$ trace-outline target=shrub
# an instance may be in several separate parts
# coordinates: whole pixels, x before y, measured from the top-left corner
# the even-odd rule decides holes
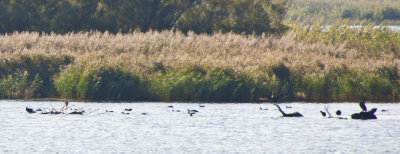
[[[121,66],[111,65],[88,66],[80,65],[76,65],[65,70],[58,75],[55,80],[55,85],[57,90],[61,95],[62,97],[89,100],[130,100],[136,101],[140,100],[149,99],[147,89],[145,85],[138,76],[132,73]]]
[[[36,75],[35,76],[33,80],[31,82],[28,78],[29,74],[26,70],[22,72],[17,72],[14,74],[10,74],[6,76],[3,76],[0,80],[0,92],[1,98],[14,99],[25,98],[33,98],[37,92],[42,83],[42,82],[38,74]]]

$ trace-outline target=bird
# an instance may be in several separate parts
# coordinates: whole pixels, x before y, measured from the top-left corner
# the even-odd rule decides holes
[[[132,108],[125,108],[125,111],[132,111]]]
[[[175,112],[180,112],[180,110],[175,110],[173,109],[170,111]]]
[[[64,103],[64,107],[63,107],[65,111],[67,111],[69,102],[67,101],[65,102]]]
[[[37,112],[32,109],[33,108],[26,107],[26,111],[29,113],[35,113]]]
[[[169,106],[167,107],[169,108],[173,108],[173,106],[171,105]]]
[[[364,111],[362,112],[367,112],[367,108],[365,104],[365,101],[361,101],[359,104],[360,108]]]
[[[337,110],[336,113],[336,115],[340,116],[341,115],[341,111],[339,110]]]
[[[200,111],[196,110],[192,110],[188,109],[187,108],[188,112],[192,112],[196,113]]]
[[[197,110],[193,110],[187,109],[187,113],[191,116],[192,116],[198,112]]]
[[[380,110],[383,112],[387,112],[389,110],[384,109]]]
[[[327,116],[326,115],[326,113],[322,111],[319,112],[322,114],[323,117]]]
[[[199,105],[200,108],[205,107],[204,105]]]
[[[260,107],[260,110],[269,110],[267,108],[263,109],[264,108]]]
[[[290,106],[286,106],[286,108],[293,108]]]
[[[258,99],[259,101],[263,101],[267,99],[271,100],[275,103],[276,103],[281,99],[287,96],[287,93],[283,93],[276,96],[274,96],[273,92],[271,96],[267,95],[263,96],[264,97],[259,97]]]

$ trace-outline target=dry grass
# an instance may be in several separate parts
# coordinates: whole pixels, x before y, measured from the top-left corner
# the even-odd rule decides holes
[[[164,66],[175,68],[192,64],[216,66],[235,69],[235,71],[253,73],[258,73],[270,67],[279,63],[283,63],[293,71],[301,73],[329,72],[330,70],[345,67],[353,71],[357,70],[366,72],[375,70],[384,66],[389,67],[395,67],[399,68],[400,60],[396,53],[386,52],[376,52],[360,51],[356,48],[349,47],[348,42],[332,44],[321,41],[311,43],[309,42],[296,40],[296,34],[291,32],[279,38],[262,36],[245,36],[233,34],[198,35],[191,33],[187,35],[178,32],[166,31],[160,32],[152,31],[147,33],[135,32],[127,34],[113,34],[96,32],[59,35],[55,34],[43,35],[33,32],[16,33],[0,36],[0,55],[3,59],[15,57],[22,55],[39,54],[53,56],[69,55],[75,58],[75,63],[86,62],[94,64],[101,63],[117,63],[122,64],[132,71],[141,72],[146,69],[152,67],[154,63],[163,63]]]

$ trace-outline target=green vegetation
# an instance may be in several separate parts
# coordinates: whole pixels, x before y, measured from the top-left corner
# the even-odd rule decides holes
[[[108,66],[91,66],[78,65],[71,67],[62,72],[56,77],[55,82],[56,89],[60,93],[62,97],[78,99],[101,100],[147,100],[151,99],[146,88],[144,83],[140,81],[139,77],[121,67],[112,65]]]
[[[320,19],[324,19],[325,23],[332,24],[341,19],[349,19],[353,23],[358,24],[359,21],[364,20],[370,20],[376,24],[380,24],[384,22],[387,24],[398,24],[400,20],[400,3],[396,0],[291,0],[288,4],[288,9],[286,17],[286,21],[294,21],[300,19],[302,22],[315,23],[319,22]]]
[[[71,57],[61,55],[57,57],[38,54],[34,54],[32,55],[18,55],[11,57],[5,56],[0,59],[0,71],[2,84],[0,84],[0,93],[3,98],[14,98],[12,99],[21,98],[48,97],[53,96],[57,94],[54,88],[52,79],[54,75],[60,72],[61,68],[69,64],[73,61]]]
[[[87,31],[96,30],[105,32],[108,31],[113,33],[137,30],[145,32],[149,30],[164,30],[179,29],[185,31],[191,30],[200,33],[228,32],[232,31],[234,32],[251,34],[254,32],[258,34],[282,32],[286,27],[281,24],[285,11],[285,3],[268,0],[159,0],[33,0],[2,0],[0,3],[0,33],[8,33],[16,31],[34,31],[50,33],[51,32],[62,33]]]

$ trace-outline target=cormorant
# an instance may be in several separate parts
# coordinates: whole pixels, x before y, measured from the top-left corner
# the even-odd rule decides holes
[[[125,111],[132,111],[132,108],[125,108]]]
[[[192,116],[198,112],[197,110],[191,110],[187,109],[187,113],[191,116]]]
[[[320,111],[321,114],[324,118],[326,115],[326,113],[322,111]]]
[[[336,113],[336,115],[340,116],[341,115],[341,111],[339,110],[337,110]]]

